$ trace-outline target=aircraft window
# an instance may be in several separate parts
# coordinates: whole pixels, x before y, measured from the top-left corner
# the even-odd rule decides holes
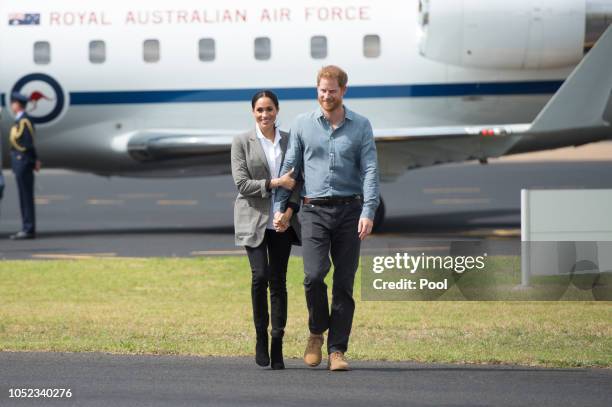
[[[50,64],[50,43],[45,41],[39,41],[34,43],[33,53],[34,59],[35,64]]]
[[[327,57],[327,38],[324,36],[312,36],[311,39],[311,57],[315,59],[323,59]]]
[[[365,35],[363,41],[363,53],[366,58],[376,58],[380,56],[381,52],[380,36],[376,35]]]
[[[89,46],[89,59],[91,63],[104,63],[106,59],[106,51],[105,42],[100,40],[93,40],[95,41],[90,41]]]
[[[254,53],[255,59],[260,60],[267,60],[271,58],[271,42],[270,38],[266,37],[259,37],[255,39],[254,46]]]
[[[199,57],[200,61],[213,61],[215,58],[215,40],[212,38],[203,38],[199,40]]]
[[[144,41],[143,46],[143,58],[145,62],[150,63],[154,63],[160,61],[160,45],[159,40],[150,39]]]

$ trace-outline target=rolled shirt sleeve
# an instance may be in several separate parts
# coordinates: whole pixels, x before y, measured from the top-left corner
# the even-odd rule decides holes
[[[363,181],[363,197],[364,201],[361,218],[367,218],[373,220],[379,203],[379,178],[376,148],[372,128],[370,122],[366,121],[364,128],[361,149],[360,163],[361,177]]]
[[[293,177],[295,178],[302,172],[303,152],[299,136],[299,132],[297,128],[297,124],[294,124],[290,131],[290,135],[284,160],[279,175],[282,176],[294,168]],[[274,199],[274,212],[285,212],[289,198],[292,196],[292,191],[282,188],[277,188]]]

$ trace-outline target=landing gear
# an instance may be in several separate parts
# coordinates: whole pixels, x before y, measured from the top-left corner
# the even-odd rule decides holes
[[[376,232],[380,231],[381,228],[384,223],[385,213],[385,205],[383,200],[381,196],[380,198],[380,202],[378,207],[375,213],[374,220],[373,231]]]

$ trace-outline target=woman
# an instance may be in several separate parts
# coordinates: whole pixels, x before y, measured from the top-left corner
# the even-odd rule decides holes
[[[255,94],[252,99],[252,111],[256,123],[254,129],[247,133],[235,137],[232,144],[231,155],[232,175],[239,192],[235,202],[234,213],[235,241],[237,245],[245,246],[249,260],[252,273],[252,284],[251,291],[254,323],[256,331],[256,363],[261,366],[271,365],[272,369],[283,369],[282,340],[287,318],[286,272],[292,244],[299,244],[299,225],[293,213],[299,208],[299,191],[291,173],[278,177],[288,142],[289,134],[278,130],[275,123],[279,108],[278,98],[273,92],[265,90]],[[280,187],[294,191],[286,212],[283,217],[283,225],[290,223],[291,227],[279,227],[279,232],[275,231],[273,210],[274,190]],[[268,350],[268,325],[270,318],[272,327],[271,333],[272,339],[270,354]],[[267,295],[269,285],[270,291],[271,318],[269,317]]]

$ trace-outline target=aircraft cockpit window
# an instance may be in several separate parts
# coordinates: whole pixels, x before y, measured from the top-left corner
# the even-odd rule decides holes
[[[380,36],[376,35],[366,35],[363,39],[363,53],[366,58],[376,58],[380,56],[381,52]]]
[[[33,54],[35,64],[40,64],[42,65],[50,63],[51,56],[50,55],[51,50],[50,49],[50,43],[46,41],[39,41],[34,43]]]
[[[327,37],[323,36],[312,36],[311,39],[311,57],[314,59],[323,59],[327,57],[328,48],[327,43]]]
[[[148,63],[154,63],[159,62],[160,58],[160,45],[159,40],[150,39],[144,41],[143,46],[143,60]]]
[[[100,40],[94,40],[89,43],[89,59],[91,63],[100,64],[105,62],[106,58],[106,51],[105,42]]]
[[[215,40],[212,38],[203,38],[199,40],[199,60],[205,62],[213,61],[215,58]]]
[[[257,37],[254,42],[254,55],[256,60],[269,60],[271,57],[271,42],[270,38],[266,37]]]

